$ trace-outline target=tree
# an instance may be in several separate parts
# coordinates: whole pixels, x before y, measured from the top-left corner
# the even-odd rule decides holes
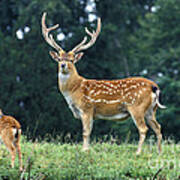
[[[52,2],[48,1],[38,1],[34,0],[32,1],[18,1],[15,5],[12,10],[16,10],[18,15],[16,22],[12,27],[12,36],[8,35],[1,39],[1,66],[0,70],[1,78],[0,77],[1,85],[0,93],[1,95],[1,106],[6,113],[14,114],[20,121],[24,131],[24,129],[28,130],[30,135],[34,137],[38,135],[44,136],[47,133],[55,134],[58,130],[59,133],[65,133],[70,132],[75,134],[77,128],[80,128],[80,122],[78,123],[72,120],[72,115],[65,102],[65,101],[60,94],[57,87],[57,71],[56,73],[57,65],[50,58],[48,54],[48,48],[42,36],[40,24],[41,20],[42,12],[47,11],[48,13],[48,24],[55,23],[61,23],[61,31],[65,34],[66,38],[65,45],[68,41],[70,47],[75,39],[74,36],[69,42],[68,33],[75,30],[78,31],[77,24],[79,24],[79,19],[82,15],[87,20],[87,15],[83,12],[87,1],[84,1],[82,5],[79,1],[72,1],[70,4],[65,1],[56,1]],[[19,39],[16,36],[17,30],[21,31],[23,38]],[[31,30],[27,33],[25,30],[27,27]],[[3,37],[3,32],[0,36]]]
[[[132,43],[134,43],[134,49],[131,49],[131,53],[132,58],[136,59],[137,63],[139,67],[139,71],[143,71],[143,69],[146,69],[148,73],[148,76],[155,80],[160,85],[163,95],[163,103],[167,105],[168,109],[160,114],[159,117],[164,133],[166,136],[170,134],[174,135],[177,139],[180,137],[180,133],[174,129],[180,128],[179,118],[180,114],[179,106],[180,102],[178,96],[179,98],[180,93],[179,89],[180,85],[179,76],[180,68],[179,64],[180,50],[180,45],[178,40],[180,33],[180,26],[178,22],[180,21],[180,2],[177,0],[158,0],[151,9],[151,12],[147,13],[144,19],[140,18],[140,27],[136,34],[132,35]]]
[[[41,33],[41,16],[44,11],[48,12],[47,19],[47,24],[50,25],[60,23],[60,28],[54,32],[54,36],[64,49],[68,51],[81,41],[85,35],[84,27],[87,26],[90,30],[95,27],[96,21],[89,22],[89,16],[93,14],[102,18],[102,31],[95,45],[87,50],[82,60],[77,65],[78,72],[87,78],[106,79],[110,79],[123,78],[128,76],[143,75],[156,80],[159,84],[164,95],[167,94],[164,103],[168,106],[167,110],[159,114],[162,123],[169,123],[167,127],[162,124],[163,130],[167,134],[172,133],[179,125],[178,120],[170,121],[168,119],[179,118],[178,102],[179,88],[180,84],[178,79],[179,73],[179,45],[177,40],[179,36],[179,4],[178,0],[159,0],[155,1],[149,0],[142,0],[138,1],[128,0],[122,0],[117,2],[110,0],[105,1],[91,0],[68,0],[49,1],[27,0],[7,1],[3,0],[1,3],[0,12],[2,19],[0,23],[0,82],[1,86],[0,90],[1,98],[0,105],[4,112],[14,115],[20,121],[23,126],[23,130],[29,131],[29,134],[34,137],[42,136],[48,133],[52,134],[66,134],[69,132],[79,139],[81,132],[81,122],[74,119],[63,97],[58,90],[57,81],[57,64],[53,62],[48,54],[48,50],[51,49],[45,42]],[[103,121],[97,121],[93,131],[93,135],[98,136],[110,133],[124,136],[128,131],[133,133],[136,129],[132,121],[122,123],[118,123]],[[86,9],[89,3],[93,3],[93,8],[91,12]],[[60,41],[56,38],[57,34],[65,35]],[[16,38],[19,31],[22,37]],[[177,130],[174,136],[179,137]],[[155,8],[154,12],[151,11]]]

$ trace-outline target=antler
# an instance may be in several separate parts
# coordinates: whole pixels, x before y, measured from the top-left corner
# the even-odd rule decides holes
[[[73,48],[72,52],[76,53],[83,50],[87,49],[92,46],[95,42],[101,30],[101,20],[102,19],[98,18],[97,23],[97,28],[95,32],[93,29],[92,34],[87,28],[86,26],[85,30],[86,32],[91,38],[91,40],[86,44],[85,44],[87,40],[87,39],[86,35],[80,44],[79,44],[74,48]]]
[[[59,51],[63,51],[63,50],[55,41],[52,34],[49,35],[49,32],[58,28],[59,26],[59,24],[57,24],[49,28],[46,27],[45,21],[47,13],[45,12],[44,11],[42,18],[42,22],[41,20],[42,24],[42,33],[44,37],[48,44],[54,48],[59,52]]]

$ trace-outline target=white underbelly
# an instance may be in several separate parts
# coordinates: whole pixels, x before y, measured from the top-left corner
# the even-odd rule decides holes
[[[129,116],[128,113],[120,113],[115,115],[109,116],[106,115],[106,116],[98,114],[96,116],[97,119],[111,120],[118,120],[126,118]]]

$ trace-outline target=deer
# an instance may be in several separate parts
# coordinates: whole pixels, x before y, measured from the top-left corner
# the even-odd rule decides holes
[[[19,170],[21,171],[23,170],[22,165],[22,159],[20,143],[21,131],[21,126],[19,122],[13,117],[8,115],[4,115],[1,109],[0,110],[0,136],[7,149],[8,149],[11,155],[11,167],[14,168],[14,163],[16,155],[16,149],[18,153],[19,163]]]
[[[141,153],[143,144],[148,130],[145,120],[146,119],[149,125],[155,133],[157,138],[157,142],[158,152],[161,153],[161,143],[162,139],[161,126],[156,120],[156,112],[157,108],[164,109],[167,107],[160,103],[160,95],[161,91],[156,83],[143,77],[129,77],[124,79],[110,80],[105,80],[87,79],[79,75],[75,66],[75,65],[83,56],[83,51],[91,47],[95,42],[101,30],[101,19],[97,18],[97,28],[91,32],[86,27],[85,32],[90,36],[90,40],[87,42],[87,36],[84,37],[82,41],[71,50],[66,53],[55,41],[53,36],[50,32],[58,28],[59,24],[54,25],[48,28],[45,22],[47,13],[44,12],[41,19],[42,29],[42,34],[45,40],[50,46],[57,51],[49,51],[50,56],[58,63],[58,83],[59,89],[65,99],[75,118],[81,120],[83,129],[83,151],[89,150],[90,140],[90,135],[92,131],[93,121],[98,119],[118,121],[122,121],[127,119],[131,116],[139,132],[139,138],[138,147],[136,152],[137,156]]]

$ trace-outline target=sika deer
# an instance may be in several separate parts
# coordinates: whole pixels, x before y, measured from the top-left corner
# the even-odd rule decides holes
[[[19,168],[21,172],[22,170],[22,165],[21,152],[20,143],[21,131],[21,127],[19,123],[16,119],[11,116],[8,116],[3,114],[1,108],[0,110],[0,136],[7,149],[8,149],[11,155],[11,167],[14,168],[14,163],[16,155],[16,149],[18,152],[19,164]]]
[[[57,28],[58,24],[47,29],[45,22],[46,14],[45,12],[42,17],[42,33],[48,44],[57,50],[57,53],[53,51],[50,51],[51,57],[58,62],[58,81],[60,90],[67,102],[75,118],[81,119],[83,126],[83,150],[87,150],[89,146],[90,135],[93,127],[93,120],[97,119],[118,120],[124,120],[131,116],[139,131],[140,138],[137,153],[140,154],[142,145],[145,139],[146,133],[148,129],[144,119],[146,118],[149,124],[156,134],[158,141],[158,149],[161,153],[161,142],[162,136],[161,131],[161,127],[156,120],[155,115],[157,108],[165,108],[165,106],[161,105],[159,101],[160,90],[157,84],[145,78],[137,77],[115,80],[105,80],[87,79],[79,75],[74,64],[81,59],[83,55],[82,51],[87,49],[94,44],[101,30],[101,21],[98,17],[97,29],[91,33],[86,27],[85,30],[90,37],[90,41],[86,44],[87,38],[86,36],[82,42],[69,52],[65,52],[54,40],[52,34],[49,35],[49,32]]]

